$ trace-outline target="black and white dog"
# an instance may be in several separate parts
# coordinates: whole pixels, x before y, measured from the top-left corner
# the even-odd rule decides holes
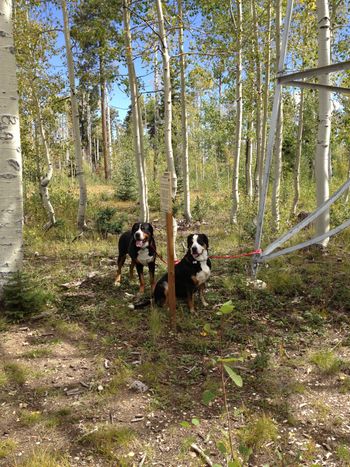
[[[205,284],[210,277],[211,269],[211,262],[208,255],[209,242],[208,237],[204,234],[190,234],[187,239],[187,251],[185,255],[179,263],[175,265],[175,285],[176,297],[187,300],[188,307],[191,313],[194,311],[194,293],[199,290],[200,299],[204,307],[207,306],[204,296],[204,292]],[[159,279],[155,287],[153,295],[155,303],[159,306],[167,304],[168,284],[168,274],[165,275]]]
[[[130,231],[125,232],[120,236],[118,244],[119,253],[118,254],[117,264],[118,268],[115,280],[115,285],[120,287],[121,277],[121,271],[126,259],[128,253],[131,258],[130,273],[130,278],[132,278],[135,265],[137,270],[140,285],[139,290],[140,293],[144,294],[145,284],[143,270],[144,266],[148,266],[152,291],[154,286],[154,282],[156,251],[155,241],[153,235],[153,226],[149,223],[135,223]]]

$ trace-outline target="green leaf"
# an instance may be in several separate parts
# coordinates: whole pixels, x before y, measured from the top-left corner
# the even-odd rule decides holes
[[[200,424],[200,420],[196,418],[193,418],[191,421],[194,426],[199,426]]]
[[[217,447],[221,454],[225,455],[227,452],[227,450],[225,444],[221,441],[220,440],[217,444]]]
[[[224,365],[224,367],[229,376],[232,380],[238,387],[242,387],[243,385],[243,381],[240,375],[239,375],[227,365]]]
[[[203,328],[206,333],[210,335],[216,335],[217,333],[218,332],[213,329],[212,329],[210,324],[208,323],[206,324],[205,324]]]
[[[205,390],[202,395],[202,402],[206,405],[208,405],[211,401],[215,399],[216,395],[213,391],[207,390]]]
[[[221,306],[219,311],[223,314],[227,314],[232,312],[234,308],[234,307],[231,300],[225,303]]]
[[[234,461],[229,461],[227,465],[229,467],[242,467],[242,465],[240,461],[238,460],[232,460]]]
[[[227,363],[240,361],[240,362],[244,361],[243,357],[230,357],[226,358],[220,358],[219,357],[218,362],[223,362]]]
[[[189,428],[191,426],[189,422],[185,421],[181,421],[183,422],[180,422],[180,425],[185,428]]]
[[[217,463],[213,464],[213,466],[211,467],[222,467],[222,465],[220,464],[215,464]]]

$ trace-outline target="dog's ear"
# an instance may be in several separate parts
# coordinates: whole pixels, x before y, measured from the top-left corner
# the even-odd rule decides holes
[[[193,242],[193,234],[190,234],[187,238],[187,248],[189,249],[191,246]]]
[[[201,234],[202,236],[202,238],[205,243],[207,247],[208,250],[209,247],[209,242],[208,238],[205,234]]]
[[[139,228],[140,223],[135,223],[132,227],[132,233],[135,233]]]
[[[151,235],[153,236],[153,228],[152,224],[148,223],[146,224],[147,226],[147,228]]]

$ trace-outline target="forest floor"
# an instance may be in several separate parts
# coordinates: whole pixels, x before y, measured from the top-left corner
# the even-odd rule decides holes
[[[327,255],[311,250],[277,260],[261,269],[259,277],[268,284],[264,290],[256,290],[246,285],[246,267],[250,260],[214,260],[212,274],[206,295],[210,305],[206,308],[199,306],[195,315],[190,315],[183,304],[178,305],[177,332],[171,331],[166,310],[130,310],[129,305],[137,291],[137,280],[128,281],[126,265],[121,287],[114,289],[116,239],[78,241],[59,253],[48,244],[39,252],[28,250],[25,268],[39,279],[43,285],[54,289],[56,298],[43,317],[19,324],[0,323],[0,465],[7,466],[191,466],[210,465],[193,448],[193,443],[215,464],[227,465],[225,452],[229,452],[228,426],[224,408],[220,369],[215,360],[220,355],[241,357],[242,361],[231,365],[244,381],[241,389],[226,379],[232,441],[236,460],[232,465],[269,466],[350,466],[350,269],[349,252],[344,250],[347,238],[339,237]],[[213,229],[203,224],[200,230],[209,234],[212,253],[228,253],[220,233],[210,234]],[[216,314],[219,306],[232,299],[235,311],[223,318]],[[222,339],[209,331],[208,325],[222,330]],[[164,249],[164,235],[157,230],[159,249]],[[204,390],[217,396],[211,401],[203,399]],[[189,232],[182,230],[179,245]]]

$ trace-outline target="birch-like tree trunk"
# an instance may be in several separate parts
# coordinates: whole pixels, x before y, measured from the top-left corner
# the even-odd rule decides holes
[[[331,122],[331,113],[332,109],[331,102],[331,92],[324,90],[319,90],[319,117],[315,163],[316,194],[317,206],[321,205],[323,202],[329,198],[329,167],[328,163],[330,142]],[[328,0],[317,0],[318,36],[318,66],[325,66],[331,64],[330,53],[330,21]],[[329,210],[324,211],[315,221],[317,236],[326,233],[329,229]],[[329,74],[319,75],[319,83],[329,85]],[[321,242],[322,246],[326,247],[328,243],[329,238]]]
[[[108,137],[107,120],[107,114],[106,91],[106,84],[104,76],[104,65],[102,57],[100,57],[100,89],[101,111],[102,135],[102,141],[104,168],[105,179],[110,181],[111,175],[110,158]]]
[[[85,217],[87,201],[87,191],[84,171],[83,168],[83,162],[81,146],[81,140],[79,116],[78,106],[76,94],[75,81],[74,65],[71,47],[69,24],[66,0],[61,0],[61,5],[63,16],[64,28],[65,44],[68,70],[70,87],[71,106],[72,114],[72,124],[74,144],[77,175],[79,183],[79,188],[80,192],[77,219],[77,223],[78,229],[82,230],[86,229],[86,224]]]
[[[253,20],[254,48],[254,55],[256,70],[256,163],[254,173],[254,190],[258,206],[259,204],[260,194],[262,186],[263,166],[263,161],[261,155],[261,145],[262,129],[261,118],[262,96],[262,89],[261,66],[259,45],[258,21],[257,17],[255,0],[251,0],[251,7]]]
[[[0,111],[0,228],[1,232],[0,241],[0,293],[10,274],[21,269],[23,256],[23,241],[22,237],[23,219],[22,167],[20,140],[20,133],[16,71],[15,51],[14,47],[12,25],[12,0],[0,0],[0,78],[1,88]]]
[[[303,123],[304,90],[301,87],[300,96],[298,124],[296,154],[294,170],[294,179],[293,183],[294,187],[294,195],[291,213],[292,215],[296,215],[298,205],[300,196],[300,170],[302,149]]]
[[[191,222],[192,219],[190,207],[190,197],[189,174],[189,165],[188,142],[188,125],[187,116],[186,93],[185,72],[186,66],[184,52],[184,44],[183,17],[182,0],[178,0],[179,30],[179,42],[180,64],[181,99],[181,121],[182,143],[182,159],[183,177],[184,199],[184,216],[187,222]]]
[[[124,38],[125,42],[129,81],[132,111],[132,125],[135,155],[138,178],[138,182],[140,209],[140,220],[146,223],[149,219],[149,212],[147,200],[146,180],[146,176],[144,164],[144,159],[142,151],[143,147],[141,140],[143,136],[143,132],[140,132],[141,125],[139,121],[140,117],[140,112],[138,104],[138,95],[137,84],[133,60],[132,49],[132,41],[130,29],[130,23],[129,0],[124,0],[123,5]]]
[[[271,0],[268,0],[267,11],[268,18],[267,21],[267,30],[265,56],[265,78],[263,98],[263,111],[262,132],[261,149],[261,153],[262,167],[264,164],[266,153],[267,129],[268,114],[269,100],[270,76],[271,48],[270,50],[271,44]]]
[[[172,178],[172,193],[174,199],[177,192],[177,179],[173,154],[172,141],[172,95],[170,73],[170,61],[164,22],[163,9],[161,0],[156,0],[159,34],[161,49],[163,60],[163,75],[164,97],[164,130],[165,146],[167,161],[167,166]]]
[[[33,84],[32,91],[33,99],[36,110],[39,129],[41,139],[44,150],[45,157],[47,166],[47,172],[44,177],[40,177],[39,187],[43,205],[47,213],[48,217],[48,222],[43,226],[44,230],[48,230],[56,224],[56,220],[55,213],[54,209],[50,200],[49,189],[49,185],[51,181],[53,174],[53,165],[51,159],[50,149],[48,143],[44,126],[42,113],[36,90]]]
[[[283,98],[281,96],[276,129],[276,135],[274,151],[275,162],[274,165],[274,176],[272,192],[272,216],[275,230],[278,231],[280,226],[280,192],[282,169],[282,154],[283,132]],[[276,69],[277,71],[281,52],[281,42],[282,4],[282,0],[276,0]]]
[[[239,205],[239,172],[241,148],[242,128],[243,99],[242,94],[242,5],[241,0],[236,0],[237,10],[236,19],[237,17],[236,26],[237,48],[236,61],[237,59],[236,68],[236,129],[235,140],[234,161],[232,185],[232,198],[231,221],[233,224],[237,224],[237,216]]]

